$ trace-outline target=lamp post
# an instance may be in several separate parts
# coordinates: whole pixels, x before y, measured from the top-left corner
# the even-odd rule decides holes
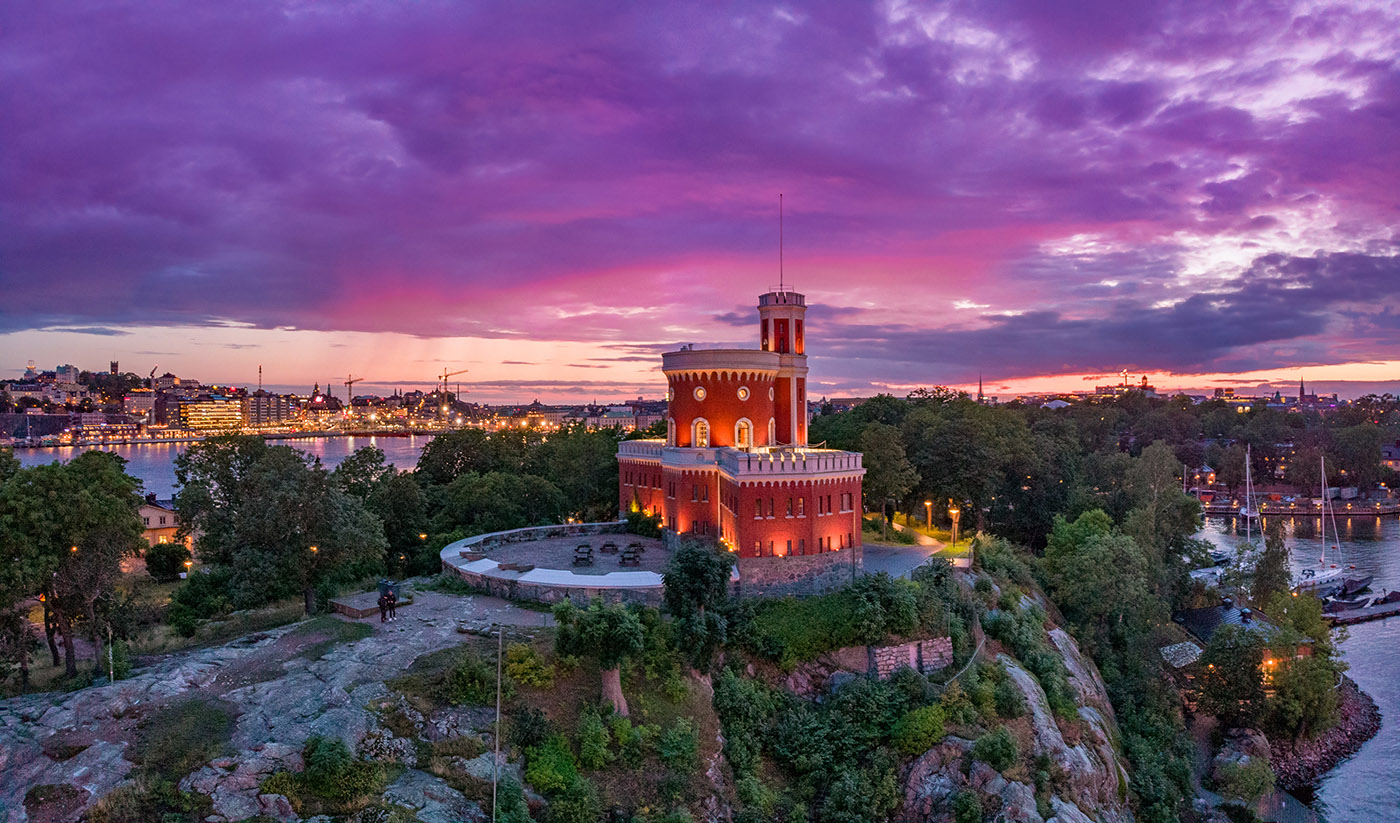
[[[931,501],[926,500],[924,504],[926,508],[926,521],[927,527],[930,533],[932,532],[931,513],[932,505]]]
[[[958,531],[960,514],[960,510],[957,506],[952,505],[950,500],[950,507],[948,512],[952,522],[952,531],[951,533],[953,546],[956,547],[958,540]]]

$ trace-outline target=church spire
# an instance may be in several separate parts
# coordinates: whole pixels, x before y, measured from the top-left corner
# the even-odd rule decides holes
[[[1298,400],[1300,404],[1302,402],[1305,395],[1305,389],[1304,380],[1300,375],[1299,389]]]
[[[980,405],[984,403],[983,380],[982,374],[979,370],[979,375],[977,399],[977,403]]]

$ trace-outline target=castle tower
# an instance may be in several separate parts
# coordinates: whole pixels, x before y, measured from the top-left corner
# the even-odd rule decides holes
[[[774,390],[775,424],[772,440],[774,444],[807,446],[807,411],[806,382],[808,370],[805,352],[805,334],[804,323],[806,308],[804,295],[781,287],[760,296],[758,308],[760,319],[760,350],[773,352],[779,355],[779,366]]]

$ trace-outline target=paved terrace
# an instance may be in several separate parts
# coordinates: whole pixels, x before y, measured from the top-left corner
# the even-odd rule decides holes
[[[564,597],[618,596],[659,602],[663,584],[662,574],[670,556],[660,541],[625,533],[621,523],[539,527],[475,536],[447,545],[440,554],[444,568],[495,593],[553,602]],[[638,566],[620,566],[621,549],[636,541],[645,547]],[[594,546],[593,566],[573,566],[575,548],[584,542]],[[620,548],[617,554],[602,554],[601,546],[610,540]]]

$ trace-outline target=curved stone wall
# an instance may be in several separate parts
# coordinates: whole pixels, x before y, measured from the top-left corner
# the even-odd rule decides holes
[[[664,589],[662,575],[648,571],[621,571],[602,574],[577,574],[570,570],[532,567],[523,570],[500,558],[485,557],[486,550],[512,544],[552,538],[626,533],[626,521],[603,523],[571,524],[519,529],[478,535],[448,544],[439,554],[443,570],[492,595],[515,600],[529,600],[552,604],[566,599],[585,607],[592,598],[600,598],[606,602],[624,602],[660,606]]]

